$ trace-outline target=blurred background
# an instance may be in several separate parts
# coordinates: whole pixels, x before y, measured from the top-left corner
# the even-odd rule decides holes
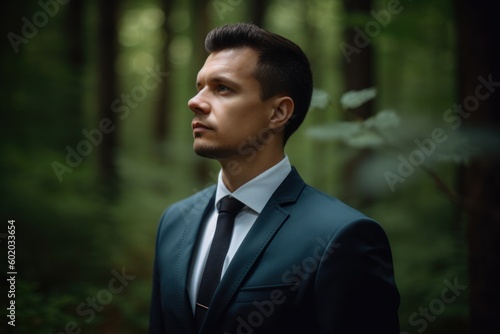
[[[381,222],[392,244],[396,278],[401,296],[400,319],[402,333],[498,333],[500,249],[498,127],[500,123],[498,26],[493,1],[370,0],[200,0],[178,1],[142,0],[43,0],[10,2],[2,12],[0,171],[2,263],[7,263],[8,220],[16,220],[16,327],[9,326],[4,314],[0,326],[13,333],[147,333],[147,328],[156,227],[162,212],[169,205],[215,182],[218,164],[199,158],[192,152],[191,113],[186,102],[195,94],[195,77],[207,55],[202,45],[205,36],[213,27],[232,22],[252,22],[295,41],[304,48],[312,64],[316,89],[311,110],[303,125],[287,144],[287,153],[307,183],[341,199]],[[1,308],[8,307],[7,286],[2,283]]]

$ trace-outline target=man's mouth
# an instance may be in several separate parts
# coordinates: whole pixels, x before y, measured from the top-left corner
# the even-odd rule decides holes
[[[201,122],[197,121],[193,121],[192,124],[192,128],[194,133],[198,133],[206,131],[213,130],[211,127]]]

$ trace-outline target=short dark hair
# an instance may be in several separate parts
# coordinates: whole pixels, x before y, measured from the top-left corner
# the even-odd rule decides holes
[[[286,143],[291,134],[293,134],[304,120],[310,105],[313,87],[312,73],[309,61],[300,47],[291,41],[279,35],[267,31],[249,23],[237,23],[218,27],[209,32],[205,40],[205,49],[210,53],[235,48],[248,47],[256,51],[259,55],[257,66],[254,74],[261,86],[261,99],[265,100],[279,94],[287,94],[294,102],[294,112],[284,129],[284,143]]]

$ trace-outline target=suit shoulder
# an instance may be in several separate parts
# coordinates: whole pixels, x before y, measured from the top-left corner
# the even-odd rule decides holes
[[[162,220],[168,216],[173,216],[184,215],[197,211],[204,210],[214,195],[216,186],[212,185],[188,197],[178,201],[168,206],[164,211],[162,215]]]
[[[359,238],[383,240],[385,244],[388,240],[384,229],[380,223],[348,205],[335,197],[322,192],[306,184],[294,211],[294,221],[298,226],[306,224],[309,229],[316,231],[321,231],[327,235],[339,237]]]
[[[355,209],[333,196],[325,193],[311,186],[306,184],[303,191],[300,201],[302,202],[301,208],[307,208],[305,211],[316,216],[322,216],[328,219],[335,218],[335,220],[341,220],[346,222],[350,222],[360,220],[373,220],[365,215],[365,214]]]

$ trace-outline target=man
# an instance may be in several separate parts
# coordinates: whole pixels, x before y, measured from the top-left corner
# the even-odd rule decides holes
[[[187,104],[194,114],[192,123],[195,153],[218,161],[221,166],[218,183],[168,208],[161,218],[157,239],[151,310],[150,333],[333,333],[338,334],[399,333],[398,315],[399,297],[394,280],[391,253],[386,235],[377,223],[334,198],[320,192],[305,184],[284,153],[285,142],[302,122],[308,109],[312,93],[312,76],[308,60],[300,48],[289,40],[249,24],[235,24],[216,28],[207,35],[205,46],[209,55],[196,80],[197,93]],[[227,200],[240,206],[232,214],[223,209]],[[222,243],[223,224],[229,228]]]

